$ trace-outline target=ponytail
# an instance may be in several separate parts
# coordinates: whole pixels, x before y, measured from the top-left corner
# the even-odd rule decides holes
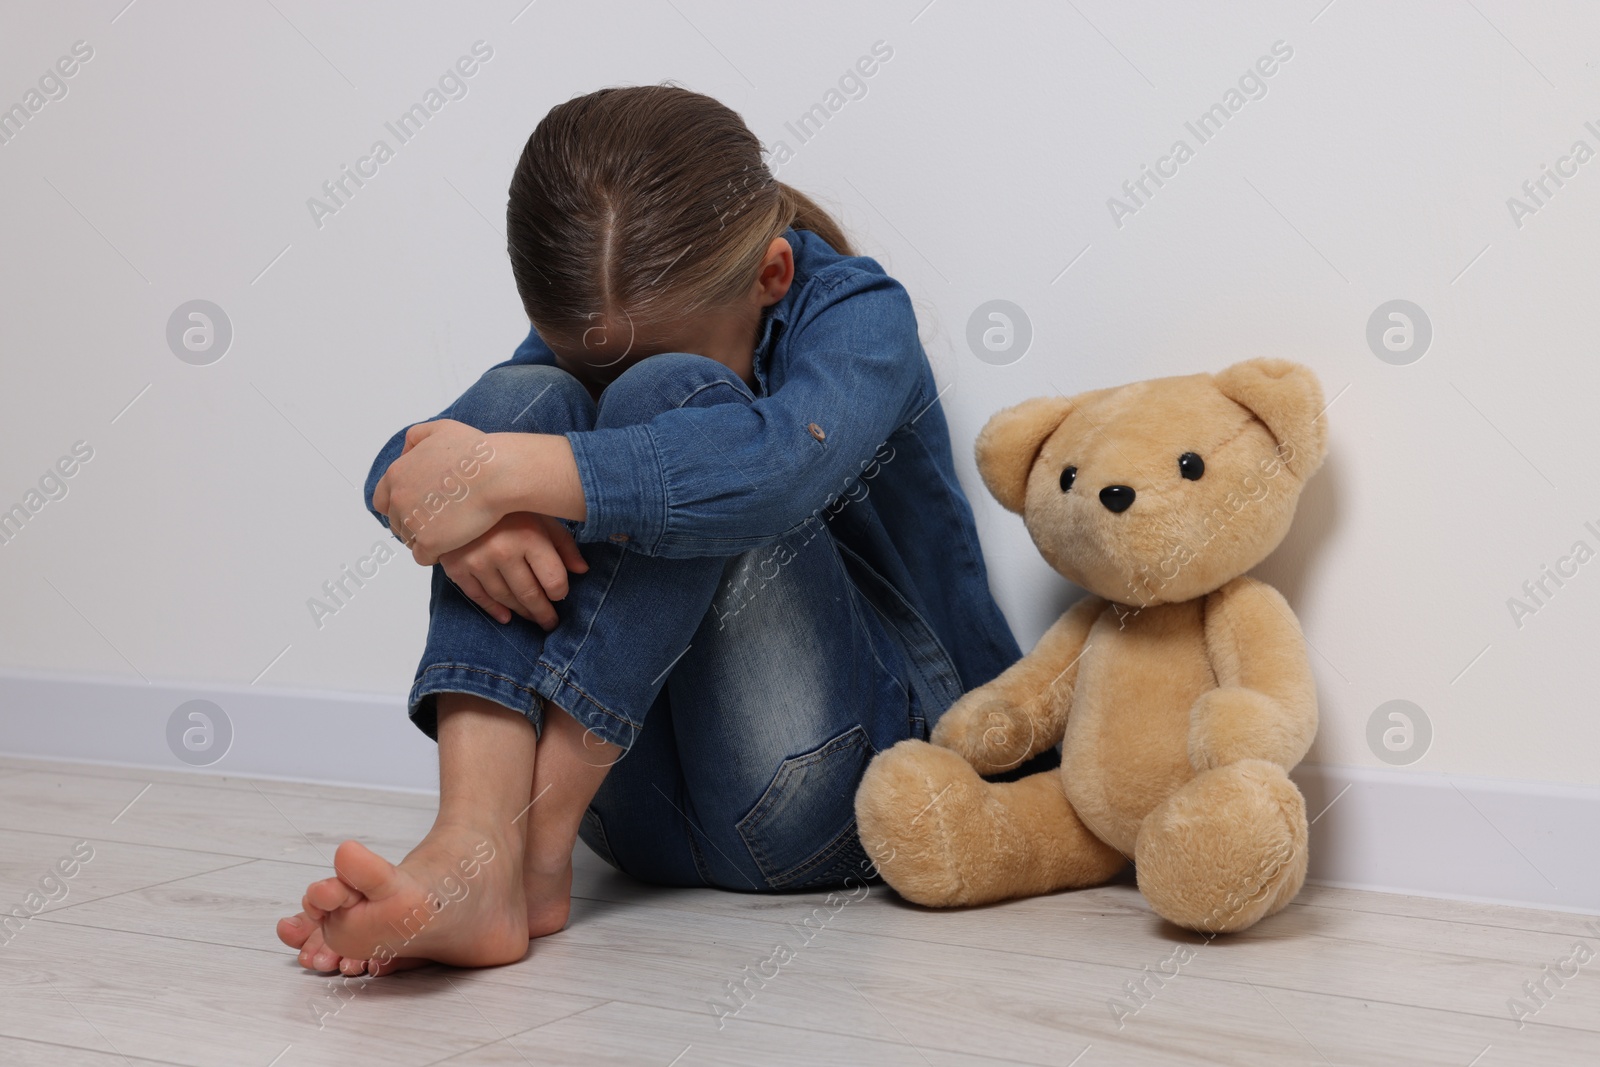
[[[777,184],[782,205],[780,216],[789,215],[792,219],[791,226],[796,229],[809,231],[820,237],[836,251],[845,256],[854,256],[858,254],[840,224],[828,211],[807,195],[779,180]]]

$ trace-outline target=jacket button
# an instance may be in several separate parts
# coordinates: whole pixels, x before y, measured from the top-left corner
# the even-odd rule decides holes
[[[617,533],[609,536],[609,540],[616,542],[627,542],[629,538],[628,534]]]
[[[813,422],[808,424],[807,428],[809,432],[814,438],[820,442],[825,440],[825,432],[817,423]]]

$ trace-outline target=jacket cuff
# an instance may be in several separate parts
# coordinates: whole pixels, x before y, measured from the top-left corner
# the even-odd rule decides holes
[[[666,531],[668,505],[666,480],[657,446],[648,425],[637,425],[566,433],[573,454],[585,502],[585,519],[573,531],[578,542],[609,541],[625,545],[648,555],[656,554]]]

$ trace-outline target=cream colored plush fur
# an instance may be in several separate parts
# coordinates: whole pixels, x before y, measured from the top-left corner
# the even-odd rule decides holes
[[[1288,530],[1301,489],[1327,451],[1322,390],[1307,367],[1260,358],[1218,372],[1148,381],[1071,397],[1035,398],[993,416],[976,445],[979,473],[1002,506],[1019,513],[1042,555],[1061,574],[1088,591],[1020,661],[952,706],[937,723],[929,743],[909,739],[874,758],[855,799],[861,838],[888,883],[909,900],[931,906],[969,905],[1102,883],[1133,861],[1139,886],[1157,913],[1181,927],[1210,932],[1240,930],[1286,906],[1303,884],[1308,859],[1304,800],[1288,776],[1314,739],[1317,715],[1313,681],[1299,624],[1281,594],[1244,574],[1273,550]],[[1062,767],[1004,784],[984,780],[1060,743]],[[1107,485],[1131,488],[1134,502],[1118,513],[1101,502]],[[1197,480],[1181,475],[1180,456],[1201,456],[1205,470]],[[1061,485],[1067,467],[1077,468],[1069,489]]]

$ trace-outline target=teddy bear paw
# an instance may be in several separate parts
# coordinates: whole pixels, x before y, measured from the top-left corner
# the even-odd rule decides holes
[[[980,774],[997,774],[1014,769],[1038,751],[1038,738],[1033,716],[1007,699],[985,694],[981,689],[963,697],[940,718],[930,738],[933,744],[957,753]]]
[[[934,907],[950,906],[969,902],[956,839],[952,833],[967,810],[980,801],[985,782],[956,752],[915,739],[902,741],[874,758],[868,767],[856,794],[857,827],[864,849],[889,885],[911,902]]]
[[[1139,831],[1134,859],[1139,887],[1155,911],[1173,924],[1197,931],[1214,933],[1240,931],[1287,905],[1303,884],[1307,866],[1307,825],[1303,797],[1280,765],[1261,760],[1244,760],[1199,774],[1146,817]]]

